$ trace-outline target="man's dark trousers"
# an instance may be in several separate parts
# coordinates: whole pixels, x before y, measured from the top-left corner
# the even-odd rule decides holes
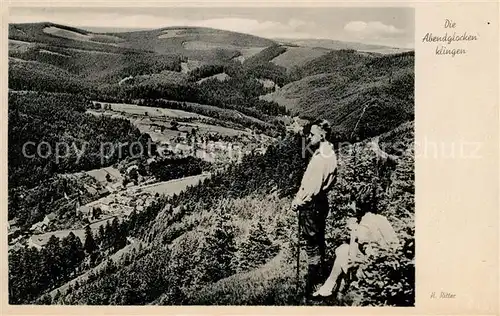
[[[324,281],[325,273],[325,256],[326,252],[325,235],[326,219],[329,212],[329,205],[326,193],[321,193],[316,196],[308,203],[299,210],[301,237],[306,243],[306,249],[308,264],[308,273],[306,283],[306,295],[309,296],[313,292],[315,287]]]

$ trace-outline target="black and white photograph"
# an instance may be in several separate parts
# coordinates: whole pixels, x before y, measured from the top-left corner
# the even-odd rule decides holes
[[[12,305],[354,306],[415,307],[415,92],[415,13],[412,7],[238,7],[175,7],[10,7],[8,20],[8,301]]]

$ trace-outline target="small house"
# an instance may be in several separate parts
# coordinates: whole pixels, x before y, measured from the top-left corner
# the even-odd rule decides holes
[[[86,205],[82,205],[84,206],[80,206],[79,211],[82,215],[86,217],[90,217],[92,213],[90,212],[92,212],[92,208]]]
[[[84,185],[85,188],[88,193],[93,196],[96,195],[97,195],[97,190],[94,188],[88,185]]]
[[[8,230],[11,231],[9,230],[14,230],[16,227],[18,221],[17,218],[15,218],[9,221],[8,222]]]
[[[39,222],[34,224],[30,227],[30,231],[34,233],[35,234],[41,234],[45,231],[46,225],[45,225],[41,222]]]
[[[102,188],[97,191],[97,192],[100,197],[102,197],[106,196],[110,193],[108,189],[106,188]]]
[[[46,216],[43,221],[38,222],[32,225],[30,229],[33,233],[38,234],[44,233],[47,229],[50,222],[49,218]]]
[[[8,242],[10,242],[19,237],[21,233],[21,232],[20,228],[16,227],[12,229],[8,232]]]

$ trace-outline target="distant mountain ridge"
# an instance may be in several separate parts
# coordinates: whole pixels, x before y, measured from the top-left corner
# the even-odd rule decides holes
[[[183,102],[192,102],[236,110],[264,119],[259,113],[272,116],[282,114],[284,108],[295,115],[307,118],[321,117],[331,119],[341,133],[369,137],[387,131],[407,120],[413,119],[414,54],[412,50],[397,49],[385,46],[316,39],[278,41],[247,34],[201,27],[172,27],[124,32],[100,33],[48,22],[43,23],[9,24],[9,88],[16,90],[38,90],[104,95],[124,101],[141,98],[160,98]],[[131,79],[125,84],[119,85],[125,77]],[[216,80],[223,75],[227,80]]]
[[[359,42],[343,41],[331,39],[304,39],[282,38],[274,38],[274,40],[284,45],[296,45],[304,47],[313,47],[330,49],[334,50],[345,49],[352,49],[361,51],[365,51],[383,53],[394,53],[411,51],[414,49],[392,46],[372,44],[368,44]]]
[[[138,28],[118,27],[103,27],[83,26],[78,27],[89,32],[100,33],[122,33],[140,31],[154,30],[156,28]]]

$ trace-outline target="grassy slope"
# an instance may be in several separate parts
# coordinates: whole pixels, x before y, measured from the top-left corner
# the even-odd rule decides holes
[[[295,67],[300,67],[312,60],[313,60],[331,51],[329,49],[312,47],[287,47],[287,50],[283,53],[269,61],[279,66],[286,67],[289,71]]]
[[[294,304],[299,300],[294,296],[295,290],[295,261],[294,261],[296,237],[294,230],[296,226],[293,222],[294,214],[285,211],[289,201],[267,199],[266,211],[281,219],[281,224],[286,231],[281,241],[284,245],[279,254],[270,260],[266,264],[244,273],[234,275],[207,286],[191,295],[189,302],[193,304],[248,305],[273,305]],[[379,207],[382,214],[388,217],[402,240],[408,231],[414,231],[414,196],[413,123],[405,123],[393,132],[381,136],[381,145],[393,145],[397,141],[401,143],[399,148],[405,150],[399,152],[400,158],[400,163],[391,175],[391,184],[387,193],[383,194]],[[358,183],[369,183],[372,170],[355,167],[355,165],[368,163],[372,156],[368,150],[363,149],[364,143],[354,146],[359,151],[355,158],[346,154],[353,148],[348,148],[340,158],[339,179],[335,190],[329,195],[331,210],[335,212],[330,214],[327,224],[327,239],[331,258],[333,257],[332,250],[346,240],[347,235],[343,226],[346,218],[350,215],[345,204],[345,197]],[[346,297],[346,301],[328,304],[350,304],[359,299],[353,289]],[[270,231],[279,230],[279,221],[264,223],[275,227],[267,229]],[[250,200],[246,207],[261,206],[259,202]],[[301,262],[301,275],[305,275],[306,262]],[[305,252],[300,257],[305,258]],[[253,219],[261,220],[259,217]]]
[[[408,51],[408,49],[400,48],[396,48],[387,46],[379,45],[366,44],[355,42],[347,42],[334,40],[324,39],[275,39],[282,43],[286,43],[305,47],[318,48],[323,48],[335,50],[346,49],[353,49],[361,51],[377,53],[386,53],[390,54]]]

